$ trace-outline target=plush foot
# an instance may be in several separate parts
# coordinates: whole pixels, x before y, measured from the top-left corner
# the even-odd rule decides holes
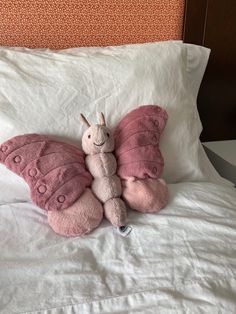
[[[126,218],[127,214],[126,211],[126,207],[123,201],[119,198],[113,198],[104,203],[104,208],[105,216],[111,223],[113,225],[116,227],[124,226],[126,222]]]
[[[94,195],[90,189],[86,189],[84,193],[80,197],[73,205],[64,210],[52,211],[48,211],[48,223],[56,233],[66,236],[78,236],[89,233],[91,231],[99,225],[103,217],[103,209],[102,205]]]
[[[168,189],[166,184],[164,180],[159,178],[159,180],[150,178],[146,179],[141,179],[130,178],[122,181],[123,188],[123,192],[122,196],[129,206],[131,208],[144,213],[158,212],[159,211],[166,206],[168,199]]]

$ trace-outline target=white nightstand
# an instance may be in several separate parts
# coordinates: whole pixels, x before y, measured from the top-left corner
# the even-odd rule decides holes
[[[220,175],[234,183],[236,186],[236,140],[228,140],[226,141],[203,142],[202,144],[211,162]]]

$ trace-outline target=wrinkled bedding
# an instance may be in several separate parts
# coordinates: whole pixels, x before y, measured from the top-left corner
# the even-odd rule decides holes
[[[141,214],[130,210],[128,218],[132,231],[127,237],[123,237],[106,221],[91,234],[82,238],[67,238],[59,236],[52,231],[46,221],[46,213],[32,204],[16,198],[15,203],[9,203],[4,195],[0,201],[0,313],[50,313],[54,314],[67,313],[236,313],[236,189],[210,183],[182,183],[169,185],[170,193],[170,203],[160,214]]]

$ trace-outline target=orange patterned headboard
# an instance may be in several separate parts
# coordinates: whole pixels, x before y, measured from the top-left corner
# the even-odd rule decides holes
[[[59,49],[78,46],[94,46],[115,45],[129,43],[137,43],[173,39],[182,39],[182,35],[184,8],[184,0],[0,0],[0,45],[5,46],[23,46],[33,48],[39,47],[44,48]]]

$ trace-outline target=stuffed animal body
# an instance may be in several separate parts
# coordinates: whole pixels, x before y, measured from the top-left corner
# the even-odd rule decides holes
[[[92,190],[97,197],[104,205],[104,212],[107,219],[116,227],[120,227],[124,225],[126,221],[126,208],[125,204],[121,198],[122,190],[121,182],[120,178],[116,175],[117,165],[116,159],[112,152],[114,149],[114,139],[111,131],[106,126],[105,119],[102,113],[100,115],[100,124],[91,125],[81,113],[81,119],[87,127],[87,129],[82,138],[82,146],[84,151],[87,155],[85,161],[89,171],[94,178],[91,187]]]
[[[126,203],[131,208],[143,212],[157,212],[166,205],[168,198],[168,189],[164,181],[160,179],[164,163],[159,147],[159,141],[167,120],[167,112],[157,105],[146,105],[138,108],[125,115],[118,124],[113,134],[106,125],[104,116],[100,114],[100,124],[90,125],[86,119],[82,116],[83,121],[87,127],[82,138],[82,150],[75,146],[54,140],[46,136],[37,134],[29,134],[13,137],[0,146],[0,162],[21,177],[28,183],[32,200],[36,205],[47,211],[48,223],[57,234],[68,236],[80,236],[90,232],[100,224],[104,214],[109,221],[115,226],[123,226],[126,221]]]

